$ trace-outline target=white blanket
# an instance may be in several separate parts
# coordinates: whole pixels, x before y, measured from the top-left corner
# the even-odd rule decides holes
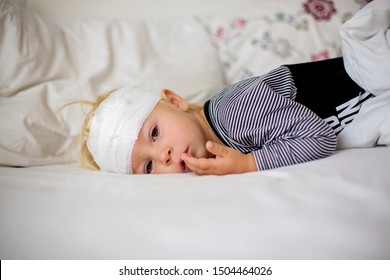
[[[374,0],[356,14],[353,18],[344,24],[340,29],[342,47],[346,70],[353,80],[363,88],[376,95],[386,94],[390,92],[390,1],[386,0]]]
[[[364,89],[372,93],[377,96],[362,106],[361,110],[351,125],[341,132],[338,138],[338,148],[369,147],[376,145],[390,145],[390,1],[386,0],[376,0],[371,2],[361,10],[356,13],[354,17],[341,26],[340,31],[345,68],[352,79]]]

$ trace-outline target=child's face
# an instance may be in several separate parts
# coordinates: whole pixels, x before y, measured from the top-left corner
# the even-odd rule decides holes
[[[181,159],[181,154],[186,153],[198,158],[203,157],[207,157],[208,153],[205,147],[206,140],[206,135],[198,118],[193,114],[189,112],[188,105],[184,99],[172,92],[166,90],[162,92],[162,99],[157,105],[145,121],[140,131],[138,140],[134,143],[132,159],[133,169],[133,174],[151,174],[191,172]]]

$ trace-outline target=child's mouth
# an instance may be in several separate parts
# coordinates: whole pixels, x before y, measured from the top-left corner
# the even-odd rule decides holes
[[[186,172],[186,165],[184,161],[185,160],[180,160],[179,165],[182,172]],[[187,154],[189,151],[189,146],[183,153]]]
[[[180,166],[181,171],[184,172],[185,172],[186,168],[186,164],[185,164],[184,160],[180,160],[179,164]]]

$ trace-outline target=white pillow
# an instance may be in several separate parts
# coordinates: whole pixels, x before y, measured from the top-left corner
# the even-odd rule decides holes
[[[78,133],[85,115],[89,108],[76,105],[58,110],[70,100],[85,99],[93,100],[99,95],[115,87],[127,85],[137,85],[154,89],[171,88],[186,98],[190,102],[204,102],[223,86],[223,76],[219,66],[217,53],[207,33],[199,22],[193,19],[179,20],[150,20],[146,21],[116,20],[95,21],[91,20],[81,20],[65,23],[59,23],[51,21],[22,8],[12,0],[0,1],[0,165],[27,166],[61,163],[76,160],[75,152],[67,156],[67,152],[74,138]]]
[[[361,10],[357,12],[355,16],[344,24],[340,29],[341,40],[343,48],[344,62],[347,71],[351,78],[363,88],[376,95],[379,95],[390,92],[390,0],[376,0],[368,4]]]

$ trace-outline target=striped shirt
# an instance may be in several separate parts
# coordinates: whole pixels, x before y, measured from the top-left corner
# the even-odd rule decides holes
[[[336,149],[336,134],[326,122],[305,106],[295,101],[297,93],[292,74],[286,66],[282,66],[263,76],[255,77],[234,84],[224,89],[205,104],[205,115],[210,125],[216,134],[225,145],[245,153],[253,153],[258,170],[266,170],[305,162],[329,156]]]
[[[352,122],[360,110],[363,103],[374,97],[374,95],[364,90],[349,77],[344,67],[343,58],[338,58],[308,63],[295,64],[286,66],[293,78],[294,84],[292,85],[297,94],[291,98],[299,103],[303,104],[314,112],[328,123],[337,134],[341,132],[348,124]],[[280,75],[288,75],[287,71],[286,73]]]

